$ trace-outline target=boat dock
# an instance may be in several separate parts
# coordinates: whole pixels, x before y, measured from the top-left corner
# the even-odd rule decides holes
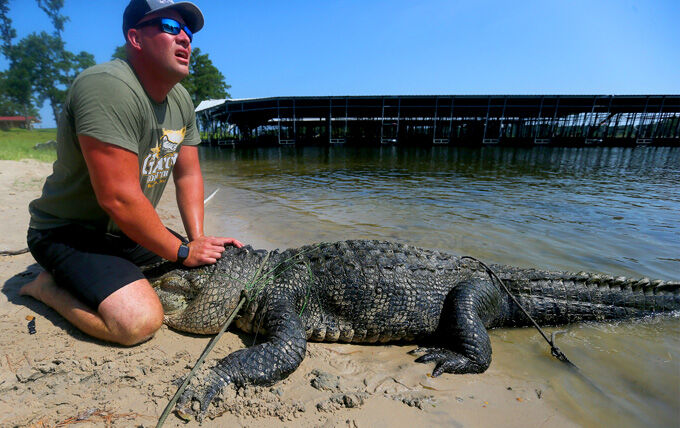
[[[203,101],[195,110],[206,143],[217,145],[261,144],[268,145],[315,145],[324,144],[387,145],[391,144],[416,145],[551,145],[574,146],[611,145],[680,145],[680,95],[431,95],[425,96],[305,96]]]

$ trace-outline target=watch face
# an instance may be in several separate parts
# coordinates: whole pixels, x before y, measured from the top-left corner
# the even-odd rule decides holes
[[[182,259],[186,259],[188,257],[189,253],[189,248],[187,245],[183,244],[179,246],[178,253],[178,258]]]

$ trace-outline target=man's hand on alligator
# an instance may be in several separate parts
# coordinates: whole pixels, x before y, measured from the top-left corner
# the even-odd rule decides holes
[[[195,267],[214,263],[221,257],[226,245],[230,245],[239,248],[243,247],[243,244],[239,241],[233,238],[205,236],[201,236],[188,244],[189,248],[189,254],[183,265],[190,267]]]

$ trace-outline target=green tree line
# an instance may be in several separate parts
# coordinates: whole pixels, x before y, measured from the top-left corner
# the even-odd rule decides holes
[[[0,52],[8,61],[9,65],[6,70],[0,72],[0,116],[39,116],[38,111],[48,101],[56,123],[61,110],[68,88],[78,74],[86,68],[95,64],[94,55],[84,51],[74,53],[66,49],[62,34],[65,25],[70,19],[62,14],[64,0],[36,0],[38,6],[50,19],[54,30],[50,33],[44,31],[31,33],[19,41],[15,41],[17,35],[9,15],[9,0],[0,0]],[[190,75],[182,81],[196,106],[202,100],[213,98],[228,98],[230,85],[226,84],[224,76],[213,64],[207,53],[202,53],[199,48],[194,48],[190,60]],[[125,45],[117,47],[111,58],[125,59]]]

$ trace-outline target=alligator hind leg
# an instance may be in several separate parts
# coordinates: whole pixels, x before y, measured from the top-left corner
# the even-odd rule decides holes
[[[419,348],[410,353],[415,354],[424,354],[415,361],[420,363],[437,362],[431,376],[436,377],[443,373],[482,373],[490,366],[492,353],[490,341],[486,328],[492,326],[500,316],[503,302],[500,290],[490,281],[474,280],[460,283],[450,291],[445,300],[436,335],[437,341],[443,341],[445,348]]]

